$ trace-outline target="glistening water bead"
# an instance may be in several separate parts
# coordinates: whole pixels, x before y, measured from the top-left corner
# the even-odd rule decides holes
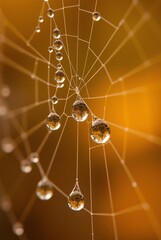
[[[93,20],[95,21],[99,21],[101,18],[101,16],[99,12],[94,12],[92,15]]]
[[[38,163],[39,161],[39,154],[36,152],[34,152],[30,154],[29,158],[32,163]]]
[[[85,121],[87,119],[89,112],[89,110],[87,106],[83,100],[77,100],[73,103],[72,108],[72,116],[76,121],[81,122]]]
[[[7,137],[5,139],[4,137],[1,141],[1,148],[3,152],[7,153],[11,153],[14,149],[14,142],[11,138]]]
[[[47,12],[47,16],[50,18],[53,18],[54,16],[54,10],[50,8],[49,8]]]
[[[82,193],[80,191],[76,190],[77,191],[72,191],[68,198],[68,205],[71,209],[75,211],[79,211],[84,208],[84,197]]]
[[[53,46],[55,50],[60,51],[63,47],[62,41],[60,40],[55,40],[53,44]]]
[[[39,16],[39,22],[42,23],[44,21],[43,16]]]
[[[47,126],[49,130],[54,131],[60,128],[61,124],[60,122],[60,118],[59,115],[53,112],[49,114],[47,118],[46,125]]]
[[[53,31],[53,38],[55,39],[59,39],[61,34],[59,29],[57,28],[56,27]]]
[[[30,160],[26,159],[25,159],[21,161],[20,166],[22,172],[25,173],[30,173],[32,170],[32,164]]]
[[[22,223],[18,222],[16,222],[14,223],[12,228],[15,235],[19,236],[23,235],[24,231],[24,227],[23,227]]]
[[[56,70],[55,77],[55,81],[58,83],[63,83],[65,80],[65,76],[63,71],[59,70],[57,72]]]
[[[100,119],[96,119],[92,124],[91,128],[90,129],[90,133],[91,139],[95,142],[100,144],[102,143],[106,143],[110,138],[110,132],[111,134],[110,128],[107,123],[103,120]]]
[[[58,103],[58,98],[54,95],[51,99],[51,103],[55,105],[56,104]]]
[[[43,179],[42,180],[38,182],[36,192],[37,197],[41,200],[49,200],[53,195],[53,188],[51,184],[48,179],[45,178]]]
[[[61,61],[63,60],[63,56],[61,52],[57,52],[56,55],[56,60]]]

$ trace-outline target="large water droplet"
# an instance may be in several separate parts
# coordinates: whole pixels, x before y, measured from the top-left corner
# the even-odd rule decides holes
[[[87,106],[83,100],[77,100],[73,103],[72,108],[72,116],[76,121],[81,122],[86,120],[88,116],[89,111]]]
[[[41,200],[49,200],[53,195],[53,189],[52,185],[47,178],[44,177],[41,181],[38,182],[36,192],[37,197]]]
[[[49,130],[53,131],[59,129],[61,125],[60,120],[60,116],[57,114],[53,112],[49,114],[47,118],[46,126],[47,126]]]
[[[90,133],[91,139],[95,142],[100,144],[102,143],[106,143],[110,138],[110,128],[107,123],[103,120],[99,119],[96,119],[93,123],[90,129]]]

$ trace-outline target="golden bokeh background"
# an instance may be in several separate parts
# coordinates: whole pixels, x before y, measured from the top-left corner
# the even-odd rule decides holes
[[[106,120],[111,125],[111,142],[95,148],[96,144],[90,142],[91,150],[92,195],[93,213],[108,213],[108,216],[93,216],[94,228],[94,240],[116,239],[129,240],[150,240],[161,239],[161,210],[160,205],[161,159],[161,139],[160,120],[161,110],[160,106],[161,100],[161,20],[160,15],[161,1],[142,0],[138,1],[124,0],[98,0],[97,10],[108,23],[102,19],[94,24],[89,54],[85,70],[85,76],[97,58],[92,51],[98,56],[112,35],[118,25],[130,8],[130,12],[125,21],[108,45],[93,68],[84,80],[85,84],[90,79],[86,87],[82,84],[81,94],[95,115]],[[10,136],[14,139],[16,147],[13,153],[7,154],[0,152],[0,198],[1,206],[5,191],[10,198],[13,210],[18,220],[22,220],[25,230],[25,236],[19,239],[30,239],[51,240],[77,239],[92,240],[91,232],[91,216],[87,211],[73,212],[68,208],[66,199],[56,189],[52,199],[45,203],[35,197],[35,189],[40,176],[37,166],[33,166],[33,171],[29,174],[25,174],[20,171],[20,161],[28,157],[28,146],[31,151],[36,151],[46,137],[47,131],[46,127],[43,123],[49,113],[48,98],[55,93],[55,87],[51,86],[48,93],[48,86],[32,77],[35,59],[22,52],[20,48],[30,54],[39,57],[26,43],[37,25],[37,21],[43,0],[13,1],[1,0],[1,58],[2,82],[10,87],[11,95],[6,99],[0,98],[0,103],[7,105],[8,111],[7,116],[1,116],[1,138]],[[75,182],[77,138],[77,124],[73,119],[69,118],[49,175],[49,179],[68,195],[73,189]],[[67,36],[71,62],[76,70],[77,38],[71,36],[77,36],[78,0],[64,0],[65,7],[66,26],[65,30],[62,6],[62,0],[50,0],[50,4],[55,11],[55,20],[62,34],[63,43],[67,47],[65,32],[67,31]],[[90,211],[89,144],[89,124],[83,121],[80,125],[79,140],[79,182],[81,190],[85,197],[85,207]],[[87,11],[80,11],[80,21],[79,36],[83,41],[79,40],[78,76],[82,77],[92,23],[92,13],[95,7],[95,0],[86,1],[80,0],[80,8]],[[41,32],[35,35],[30,44],[47,60],[50,37],[50,22],[46,15],[47,7],[45,7],[44,21],[41,25]],[[62,129],[49,135],[47,140],[40,153],[40,162],[45,172],[48,168],[65,122],[65,116],[62,116]],[[0,239],[11,240],[18,239],[12,232],[12,216],[0,209]],[[47,62],[38,61],[37,76],[47,82],[48,78]],[[71,78],[69,60],[63,49],[64,58],[62,64],[70,80]],[[57,98],[66,98],[69,85],[67,80],[64,88],[58,91]],[[67,101],[66,115],[70,115],[72,103],[76,100],[76,94]],[[66,101],[61,100],[56,107],[57,113],[61,115]],[[105,65],[108,70],[110,78],[104,68],[97,72],[101,65],[100,61],[104,64],[108,58],[109,60]],[[54,84],[54,68],[51,68],[49,83]],[[35,96],[40,103],[30,108],[24,108],[35,102]],[[55,56],[53,52],[51,59],[52,64],[56,65]],[[22,132],[27,134],[27,140],[23,138]],[[107,98],[96,98],[108,94]],[[29,131],[38,125],[37,130]],[[87,93],[87,87],[91,98],[89,99]],[[112,197],[113,209],[111,209],[111,195]],[[107,164],[108,172],[106,168],[105,159]],[[116,213],[115,218],[112,212]]]

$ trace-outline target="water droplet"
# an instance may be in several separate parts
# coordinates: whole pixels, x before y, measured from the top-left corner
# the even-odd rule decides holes
[[[53,44],[55,50],[60,51],[63,47],[62,41],[60,40],[55,40]]]
[[[9,96],[11,91],[10,92],[10,88],[6,85],[3,85],[1,89],[1,96],[5,98]]]
[[[68,198],[68,205],[71,209],[75,211],[79,211],[84,208],[84,197],[79,188],[79,186],[77,182],[74,188],[70,194]]]
[[[63,57],[62,53],[61,52],[57,52],[56,55],[56,60],[61,61],[62,61]]]
[[[59,70],[57,72],[56,70],[55,77],[55,81],[58,83],[63,83],[65,80],[65,76],[63,71]]]
[[[53,47],[51,46],[49,47],[48,48],[48,52],[51,53],[53,52]]]
[[[12,139],[10,138],[3,138],[1,141],[1,146],[2,150],[6,153],[11,153],[14,149],[14,143]]]
[[[58,102],[58,98],[55,96],[54,95],[51,99],[52,104],[57,104]]]
[[[24,227],[23,227],[22,223],[18,222],[15,222],[13,225],[13,231],[15,235],[19,236],[23,235],[24,231]]]
[[[62,67],[63,66],[59,63],[57,66],[57,68],[59,71]]]
[[[41,30],[39,26],[37,26],[35,30],[37,33],[40,33]]]
[[[39,16],[39,21],[40,23],[44,22],[44,20],[42,16]]]
[[[106,143],[110,138],[110,128],[105,121],[101,120],[102,119],[98,119],[94,121],[91,127],[90,131],[90,135],[92,140],[97,143]]]
[[[54,10],[50,8],[49,8],[47,12],[47,16],[50,18],[53,18],[54,16]]]
[[[39,161],[39,154],[36,152],[34,152],[30,154],[29,158],[32,163],[38,163]]]
[[[85,121],[87,119],[89,111],[87,106],[83,100],[77,100],[73,103],[72,108],[72,116],[76,121],[81,122]]]
[[[64,87],[64,83],[57,83],[57,88],[63,88]]]
[[[38,182],[36,192],[37,197],[41,200],[47,200],[51,199],[51,198],[53,195],[53,188],[51,184],[47,178],[45,177],[40,181]]]
[[[46,127],[47,125],[48,129],[52,131],[55,130],[59,129],[61,125],[60,120],[60,116],[57,114],[53,112],[49,114],[47,118]]]
[[[7,195],[3,195],[1,198],[0,202],[0,206],[2,210],[6,212],[10,210],[11,208],[11,203],[9,197]]]
[[[53,31],[53,35],[54,39],[59,39],[61,35],[60,30],[57,28],[56,27]]]
[[[25,173],[30,173],[32,170],[32,163],[27,159],[25,159],[21,161],[20,166],[22,172]]]
[[[94,12],[92,16],[93,20],[95,21],[99,21],[101,18],[101,16],[99,12]]]

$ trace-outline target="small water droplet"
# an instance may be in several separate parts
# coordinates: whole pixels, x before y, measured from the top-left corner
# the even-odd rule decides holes
[[[93,20],[95,21],[99,21],[101,18],[101,16],[99,12],[94,12],[92,16]]]
[[[38,182],[36,192],[37,197],[41,200],[47,200],[51,199],[51,198],[53,195],[53,188],[51,184],[47,178],[45,177],[40,181]]]
[[[57,28],[56,27],[53,31],[53,35],[54,39],[59,39],[61,35],[60,30]]]
[[[47,16],[50,18],[53,18],[54,16],[54,10],[50,8],[49,8],[47,12]]]
[[[60,40],[55,40],[53,44],[53,46],[55,50],[60,51],[63,47],[62,41]]]
[[[46,126],[47,126],[49,130],[53,131],[59,129],[61,125],[60,120],[60,116],[57,114],[53,112],[49,114],[47,118]]]
[[[87,106],[83,100],[77,100],[73,103],[72,108],[72,116],[76,121],[81,122],[85,121],[87,119],[89,112],[89,110]]]
[[[102,143],[106,143],[110,138],[110,128],[104,120],[98,119],[96,120],[92,123],[91,129],[90,127],[90,133],[91,139],[95,142],[100,144]]]
[[[65,76],[63,71],[59,70],[57,72],[56,70],[55,77],[55,81],[58,83],[63,83],[65,80]]]

